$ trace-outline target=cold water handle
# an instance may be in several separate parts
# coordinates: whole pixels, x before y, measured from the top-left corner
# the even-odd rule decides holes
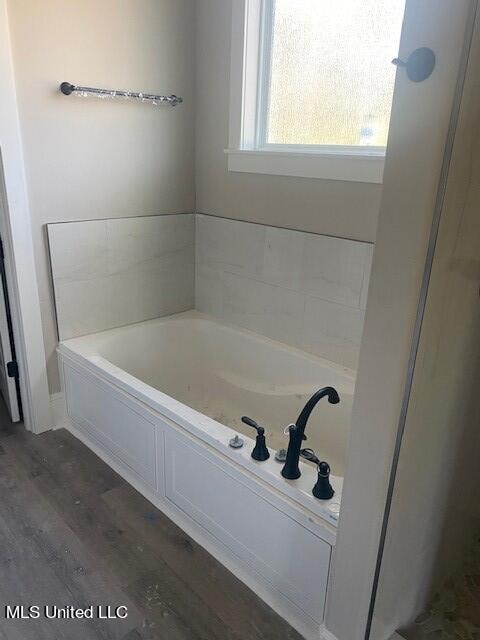
[[[318,474],[316,483],[312,490],[312,494],[318,499],[323,500],[328,500],[332,498],[335,492],[330,482],[330,467],[328,463],[319,459],[313,450],[309,448],[301,449],[300,455],[305,459],[317,465],[317,472]]]

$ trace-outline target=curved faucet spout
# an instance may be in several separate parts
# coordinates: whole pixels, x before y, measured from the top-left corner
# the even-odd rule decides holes
[[[282,476],[288,479],[296,479],[300,477],[301,473],[299,467],[300,452],[303,440],[306,439],[304,433],[309,417],[317,403],[326,396],[330,404],[338,404],[340,400],[338,393],[333,387],[326,387],[317,391],[307,402],[301,412],[295,424],[290,427],[289,432],[289,442],[285,464],[281,472]]]
[[[310,415],[318,402],[324,397],[327,396],[330,404],[338,404],[340,400],[338,393],[333,387],[326,387],[315,392],[305,405],[300,414],[296,422],[296,426],[303,434]]]

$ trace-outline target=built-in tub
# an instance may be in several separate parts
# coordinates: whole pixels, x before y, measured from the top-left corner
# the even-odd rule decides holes
[[[326,399],[318,404],[308,423],[306,446],[313,448],[321,458],[329,461],[333,475],[344,476],[345,456],[354,385],[354,371],[247,331],[232,327],[196,312],[188,312],[66,341],[63,345],[101,366],[101,358],[122,370],[117,374],[128,383],[132,376],[152,388],[152,398],[157,390],[242,435],[253,439],[255,432],[241,421],[241,416],[248,415],[265,427],[268,446],[274,450],[288,447],[288,438],[284,433],[285,427],[295,421],[306,401],[316,389],[329,385],[336,387],[341,399],[340,405],[330,405]],[[226,445],[233,434],[226,429],[222,440]]]
[[[339,513],[346,444],[354,386],[354,371],[192,311],[61,342],[58,349],[70,428],[164,511],[232,569],[303,633],[309,635],[323,618],[331,548],[335,543],[335,528]],[[280,477],[281,464],[274,460],[274,451],[289,444],[283,430],[295,419],[314,390],[327,385],[337,388],[342,402],[334,406],[323,400],[317,406],[307,427],[307,445],[331,464],[335,495],[331,501],[319,501],[310,494],[316,479],[316,470],[310,463],[301,463],[302,477],[293,482]],[[255,433],[239,419],[247,414],[265,427],[271,458],[262,464],[250,458]],[[232,449],[227,443],[238,432],[247,444],[241,449]]]

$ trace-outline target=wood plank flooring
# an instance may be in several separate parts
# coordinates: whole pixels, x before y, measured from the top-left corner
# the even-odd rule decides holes
[[[0,409],[0,640],[265,640],[301,640],[299,635],[252,592],[75,438],[63,430],[35,436],[10,423],[2,405]],[[74,606],[104,605],[129,607],[126,620],[50,620],[46,619],[6,620],[4,607],[8,604]]]

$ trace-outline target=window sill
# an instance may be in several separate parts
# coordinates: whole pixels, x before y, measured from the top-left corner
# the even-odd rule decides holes
[[[385,158],[384,153],[374,152],[370,153],[366,152],[358,153],[335,151],[309,151],[245,150],[228,149],[224,151],[228,156],[228,170],[233,172],[254,173],[330,180],[349,181],[381,184],[383,180],[383,174]]]

